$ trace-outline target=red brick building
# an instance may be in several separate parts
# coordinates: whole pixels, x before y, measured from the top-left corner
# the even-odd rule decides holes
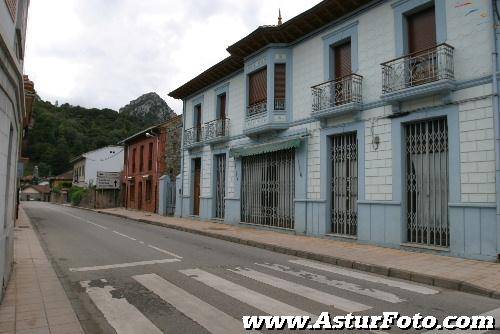
[[[126,208],[152,212],[157,212],[158,208],[159,188],[158,181],[161,176],[168,175],[174,181],[180,170],[180,151],[182,124],[182,116],[178,115],[169,119],[165,122],[151,127],[140,132],[120,142],[125,147],[124,156],[124,165],[122,181],[123,199]]]

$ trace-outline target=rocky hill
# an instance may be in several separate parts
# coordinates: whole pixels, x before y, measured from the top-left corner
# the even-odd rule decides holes
[[[119,110],[119,113],[125,115],[142,119],[145,123],[152,124],[156,124],[166,120],[175,115],[174,111],[167,104],[158,94],[152,92],[143,95],[132,101],[127,105],[123,107]]]

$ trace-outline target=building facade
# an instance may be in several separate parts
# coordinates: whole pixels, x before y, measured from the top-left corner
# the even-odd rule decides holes
[[[13,252],[13,231],[16,213],[17,183],[17,174],[18,162],[23,126],[23,120],[26,116],[23,81],[23,62],[27,16],[29,1],[25,0],[1,0],[0,5],[0,284],[2,284],[0,291],[0,300],[10,276]]]
[[[75,186],[84,187],[95,186],[97,181],[97,172],[122,172],[124,155],[124,150],[123,146],[107,146],[83,154],[71,160],[73,167],[73,185]]]
[[[182,201],[176,215],[222,220],[229,224],[247,224],[308,235],[485,260],[496,260],[500,257],[499,183],[499,123],[497,69],[497,1],[479,0],[464,2],[434,0],[360,1],[325,0],[309,10],[278,26],[262,26],[227,49],[230,56],[169,94],[184,101],[183,163],[180,189]]]
[[[165,122],[151,127],[140,132],[120,142],[125,146],[125,155],[123,168],[122,185],[125,207],[132,209],[153,212],[158,212],[158,207],[160,198],[159,193],[159,181],[162,176],[166,175],[174,185],[175,177],[180,171],[180,150],[182,134],[182,116],[178,115],[171,118]]]

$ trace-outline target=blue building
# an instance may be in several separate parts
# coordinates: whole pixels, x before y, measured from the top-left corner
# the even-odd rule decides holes
[[[228,57],[170,93],[172,97],[183,100],[184,125],[182,166],[179,181],[180,196],[177,207],[177,216],[223,221],[228,224],[243,224],[307,235],[493,261],[498,259],[500,252],[499,187],[500,183],[498,82],[497,31],[498,13],[496,0],[479,0],[464,2],[435,0],[359,1],[326,0],[290,20],[270,26],[262,26],[227,48]]]

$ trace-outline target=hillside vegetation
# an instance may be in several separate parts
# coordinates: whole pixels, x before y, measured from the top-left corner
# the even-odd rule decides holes
[[[149,113],[147,117],[141,117],[140,113],[126,112],[122,113],[109,109],[89,109],[78,106],[74,106],[67,104],[56,106],[48,102],[39,99],[35,102],[33,111],[34,125],[29,134],[29,143],[27,152],[30,162],[25,174],[30,174],[34,165],[38,165],[40,177],[56,175],[64,172],[71,168],[69,161],[74,157],[88,151],[119,142],[121,140],[143,129],[165,119],[164,115],[170,118],[170,113],[166,113],[160,109],[156,108]],[[159,112],[158,117],[152,117],[151,112]]]

